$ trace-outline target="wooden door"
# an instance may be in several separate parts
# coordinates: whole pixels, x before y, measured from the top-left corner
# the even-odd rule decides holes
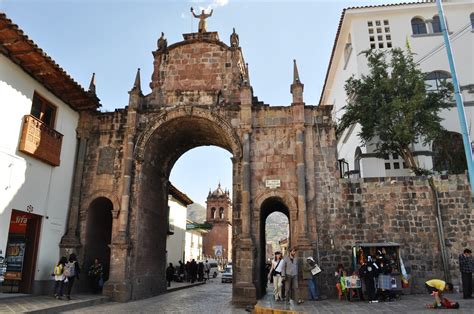
[[[25,237],[25,253],[22,271],[22,279],[21,279],[19,292],[24,293],[32,293],[32,289],[33,281],[35,276],[36,268],[36,264],[39,242],[40,233],[41,227],[41,216],[30,214],[31,218],[28,219],[26,232]]]

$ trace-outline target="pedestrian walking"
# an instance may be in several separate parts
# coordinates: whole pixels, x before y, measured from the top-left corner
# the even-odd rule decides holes
[[[282,280],[285,281],[286,289],[285,287],[286,302],[289,303],[290,299],[299,304],[305,303],[304,301],[298,298],[298,259],[296,255],[297,249],[293,247],[290,251],[289,255],[285,257],[283,261],[284,265],[282,271]]]
[[[75,281],[75,279],[79,280],[80,268],[78,261],[77,263],[77,258],[76,254],[72,253],[69,257],[68,263],[65,265],[64,270],[65,279],[66,287],[66,297],[69,301],[71,299],[70,297],[72,288]]]
[[[166,276],[167,286],[170,287],[171,285],[171,281],[173,280],[174,272],[175,271],[172,263],[169,263],[169,265],[166,270]]]
[[[474,261],[472,257],[472,252],[470,249],[466,248],[463,253],[459,255],[459,264],[461,275],[463,291],[463,299],[472,299],[472,274],[474,270]]]
[[[101,292],[104,283],[103,278],[103,267],[98,258],[94,258],[94,262],[90,267],[88,273],[89,279],[90,277],[91,288],[93,293],[96,294]]]
[[[282,260],[282,256],[281,252],[277,251],[273,260],[272,259],[272,263],[270,271],[268,275],[269,280],[273,279],[274,291],[274,295],[275,301],[281,301],[283,300],[282,295],[282,277],[281,275],[284,264]]]
[[[204,268],[206,275],[208,281],[210,278],[210,264],[207,259],[204,264]]]
[[[60,299],[62,297],[63,293],[64,283],[65,277],[64,272],[64,268],[67,262],[67,258],[64,256],[60,258],[60,259],[54,268],[54,270],[53,274],[55,282],[54,291],[54,296],[56,299]]]
[[[199,262],[198,265],[198,281],[200,282],[204,281],[204,264],[203,262]]]

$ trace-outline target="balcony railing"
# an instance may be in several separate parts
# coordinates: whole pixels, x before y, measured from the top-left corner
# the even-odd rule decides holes
[[[20,151],[32,156],[54,166],[60,166],[60,157],[63,135],[31,115],[25,115],[21,138],[19,148]]]

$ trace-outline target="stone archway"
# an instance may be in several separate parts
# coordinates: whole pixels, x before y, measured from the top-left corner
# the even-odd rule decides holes
[[[151,121],[148,127],[139,135],[134,156],[133,177],[130,199],[129,222],[130,245],[131,249],[129,263],[130,298],[135,299],[155,295],[166,291],[165,276],[166,261],[162,258],[166,253],[166,238],[168,227],[168,198],[169,176],[174,164],[184,153],[193,148],[208,145],[218,146],[227,150],[233,155],[233,161],[234,190],[236,183],[240,181],[238,166],[241,154],[240,141],[228,123],[216,115],[212,111],[200,108],[179,108],[160,115]],[[122,267],[122,261],[112,261],[117,263],[117,267]],[[233,210],[240,210],[236,205]],[[234,200],[234,204],[239,203]]]
[[[281,197],[276,196],[272,196],[267,198],[261,203],[260,208],[260,221],[259,226],[260,234],[259,239],[260,249],[258,252],[258,270],[259,276],[257,276],[258,283],[257,286],[257,292],[260,297],[266,294],[266,286],[267,278],[265,269],[266,259],[266,243],[267,243],[265,235],[266,227],[266,223],[268,216],[276,212],[280,212],[286,216],[288,220],[290,230],[291,230],[290,215],[290,209],[287,204]],[[291,231],[288,240],[291,245]]]
[[[290,89],[293,96],[290,106],[270,106],[260,101],[253,93],[249,73],[241,48],[234,42],[229,46],[220,40],[216,31],[203,34],[197,33],[183,34],[184,41],[167,46],[164,40],[154,53],[151,93],[143,95],[138,71],[131,91],[128,106],[109,113],[88,112],[81,117],[80,151],[77,165],[79,169],[72,197],[68,233],[63,239],[62,247],[80,250],[86,227],[83,213],[87,210],[87,203],[98,190],[114,191],[119,198],[114,205],[114,229],[111,247],[111,275],[103,291],[117,301],[125,301],[153,296],[166,290],[163,278],[167,208],[168,178],[177,159],[188,150],[199,146],[212,145],[223,148],[232,153],[233,188],[232,240],[234,276],[232,299],[234,303],[246,304],[255,303],[261,292],[261,272],[258,252],[261,247],[260,228],[262,205],[266,199],[276,200],[286,206],[291,226],[292,243],[309,250],[314,250],[317,211],[323,212],[334,204],[325,192],[336,185],[336,145],[330,106],[307,106],[303,99],[303,88],[295,62],[293,82]]]
[[[96,197],[90,204],[87,214],[87,218],[83,264],[86,268],[90,266],[96,257],[104,267],[104,280],[108,280],[110,267],[110,245],[112,237],[112,231],[114,206],[111,200],[105,197]]]

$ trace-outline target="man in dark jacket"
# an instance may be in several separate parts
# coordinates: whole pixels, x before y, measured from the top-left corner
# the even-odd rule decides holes
[[[169,265],[166,270],[166,274],[167,286],[170,287],[171,285],[171,281],[173,280],[174,272],[174,268],[172,263],[169,263]]]
[[[459,255],[459,265],[462,278],[463,294],[463,299],[468,299],[472,298],[472,273],[474,270],[474,262],[472,256],[471,257],[472,251],[466,248],[463,253]]]

